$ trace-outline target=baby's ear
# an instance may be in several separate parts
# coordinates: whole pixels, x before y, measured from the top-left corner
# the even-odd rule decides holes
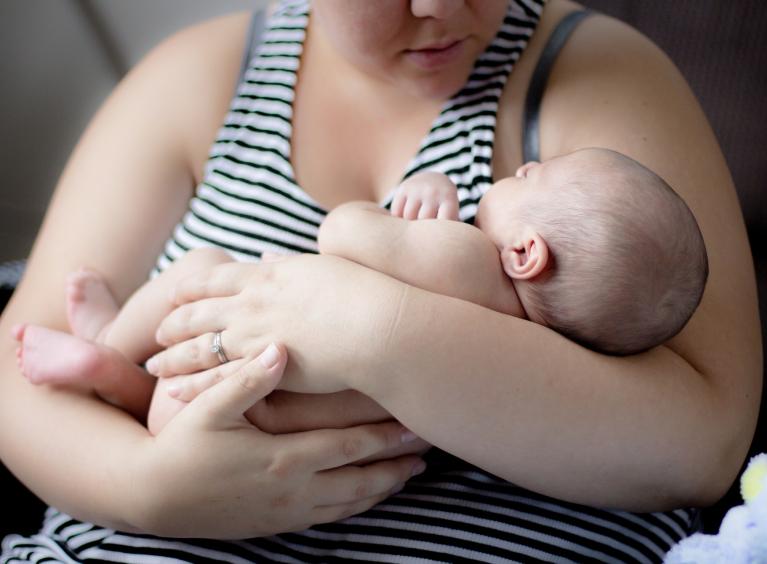
[[[501,261],[504,269],[508,276],[516,280],[529,280],[544,272],[549,263],[549,249],[543,238],[535,231],[530,230],[526,232],[525,236],[512,245],[508,245],[501,250]]]

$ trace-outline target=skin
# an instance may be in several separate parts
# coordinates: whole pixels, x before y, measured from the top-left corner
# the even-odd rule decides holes
[[[429,442],[527,488],[572,501],[644,511],[712,503],[728,488],[741,464],[753,434],[758,406],[761,358],[754,281],[746,236],[732,182],[716,142],[690,90],[666,57],[639,34],[608,18],[594,17],[578,29],[555,66],[543,104],[542,160],[590,146],[612,148],[646,164],[672,184],[697,216],[709,253],[711,272],[702,304],[685,329],[665,346],[625,359],[608,358],[585,350],[543,328],[382,279],[374,284],[369,273],[353,276],[347,266],[323,257],[300,257],[261,269],[244,267],[211,275],[207,292],[192,291],[193,298],[233,293],[232,308],[251,306],[263,322],[250,329],[232,320],[232,341],[242,340],[241,351],[259,350],[266,338],[281,339],[291,351],[318,350],[288,367],[288,374],[332,379],[316,385],[325,389],[349,387],[365,392]],[[519,163],[519,109],[508,100],[521,98],[540,44],[534,40],[507,87],[508,111],[499,114],[499,142],[495,154],[495,176],[509,176]],[[177,310],[159,331],[164,343],[169,344],[206,332],[205,302]],[[376,301],[354,298],[354,309],[331,292],[314,295],[311,303],[297,297],[310,291],[296,274],[298,268],[312,268],[318,281],[328,276],[343,297],[359,295],[361,287],[375,289]],[[282,296],[292,296],[312,320],[333,319],[321,334],[333,335],[333,342],[285,329],[291,307],[278,296],[277,286]],[[196,368],[183,362],[184,344],[164,355],[170,371],[190,372]],[[339,327],[348,327],[350,345],[333,366]],[[380,346],[362,362],[343,354],[372,342]],[[551,2],[548,13],[565,13],[570,6]],[[365,314],[338,316],[339,309],[361,311]],[[512,346],[501,335],[517,334]],[[544,16],[543,30],[553,23]],[[350,363],[356,370],[339,370]],[[218,313],[224,301],[216,300]]]
[[[611,147],[649,166],[673,185],[695,213],[707,244],[712,271],[702,304],[684,331],[664,347],[634,357],[614,359],[587,352],[545,328],[461,301],[415,289],[336,257],[304,256],[265,265],[219,268],[178,291],[179,302],[216,293],[236,297],[215,300],[215,310],[227,320],[227,354],[252,357],[273,341],[286,344],[290,358],[285,376],[363,391],[426,440],[519,484],[563,499],[643,510],[712,502],[725,491],[741,464],[754,429],[760,392],[761,359],[754,279],[745,231],[730,176],[715,140],[691,92],[668,60],[642,36],[614,20],[594,16],[577,30],[557,62],[544,99],[541,136],[543,160],[587,146]],[[12,340],[2,343],[1,457],[35,492],[67,512],[98,523],[162,534],[229,537],[263,534],[275,522],[286,531],[302,524],[295,516],[313,490],[309,461],[282,441],[266,444],[249,429],[232,429],[231,419],[207,415],[209,404],[194,402],[154,440],[132,418],[90,396],[32,387],[17,373]],[[241,51],[247,15],[210,23],[172,38],[137,69],[101,111],[68,164],[30,262],[29,271],[3,317],[0,332],[23,320],[62,329],[65,320],[60,292],[67,273],[84,264],[102,272],[121,301],[138,287],[183,209],[228,102]],[[440,105],[429,96],[388,88],[347,66],[330,85],[321,73],[334,59],[316,43],[296,101],[293,165],[305,189],[326,208],[354,199],[380,199],[393,185]],[[493,174],[509,177],[520,164],[520,105],[535,62],[549,31],[574,4],[550,0],[539,28],[506,87],[499,116]],[[171,343],[208,332],[212,306],[204,301],[177,309],[160,329],[161,342]],[[271,497],[246,469],[258,466],[298,487],[293,498]],[[361,456],[362,434],[341,442],[347,461]],[[374,433],[381,448],[399,443],[399,431],[388,427]],[[181,343],[164,357],[170,367],[189,350]],[[369,494],[371,481],[362,479],[340,488]],[[356,131],[337,126],[350,111],[360,118]],[[401,483],[414,462],[389,469]],[[326,87],[352,85],[354,97]],[[221,408],[233,417],[238,410],[222,399]],[[198,96],[178,98],[177,91],[196,91]],[[321,143],[329,130],[337,143]],[[320,27],[307,41],[322,40]],[[292,323],[299,314],[312,324]],[[318,444],[303,437],[312,453]],[[273,501],[267,516],[258,510]]]
[[[235,434],[232,419],[241,417],[237,407],[215,422],[205,412],[223,413],[226,403],[197,407],[160,437],[153,438],[132,417],[87,394],[61,389],[33,388],[15,368],[11,327],[25,321],[65,331],[67,327],[62,291],[67,274],[84,265],[102,273],[120,304],[141,284],[200,178],[208,149],[228,105],[238,68],[249,14],[223,18],[180,33],[160,46],[126,78],[100,111],[78,145],[62,177],[27,267],[28,271],[0,319],[2,390],[8,405],[3,406],[0,455],[9,468],[43,499],[76,517],[122,530],[152,532],[159,535],[240,538],[303,528],[310,522],[334,521],[372,506],[411,476],[420,459],[411,455],[364,468],[343,467],[371,455],[391,453],[402,447],[403,426],[391,422],[307,435],[297,433],[275,441],[247,425]],[[347,423],[322,427],[346,427],[363,418],[350,408]],[[277,490],[278,483],[295,493],[287,498]],[[200,96],[178,98],[179,88]],[[55,472],[50,473],[51,456],[60,461]],[[266,421],[278,419],[269,409],[263,414]],[[194,452],[209,437],[210,448]],[[380,407],[377,419],[366,414],[364,422],[382,419]],[[212,498],[222,500],[215,508],[207,502]],[[138,237],[134,226],[146,224]],[[29,449],[30,441],[40,446],[40,450]],[[257,477],[252,468],[265,469]]]

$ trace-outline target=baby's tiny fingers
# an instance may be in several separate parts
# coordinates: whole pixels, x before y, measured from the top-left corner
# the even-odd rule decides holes
[[[452,200],[443,201],[440,206],[437,215],[437,219],[453,220],[456,221],[459,219],[458,210],[459,207],[457,201]]]
[[[390,211],[390,214],[395,217],[403,217],[404,210],[407,199],[406,195],[402,190],[398,189],[393,198]]]
[[[403,217],[409,220],[413,220],[417,219],[419,210],[420,210],[422,203],[420,199],[415,197],[409,197],[405,205],[405,208],[403,213]]]
[[[434,202],[430,201],[424,201],[418,213],[418,219],[433,219],[437,218],[437,214],[438,210],[437,206]]]

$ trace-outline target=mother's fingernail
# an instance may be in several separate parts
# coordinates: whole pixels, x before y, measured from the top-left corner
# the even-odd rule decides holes
[[[401,442],[404,443],[411,442],[417,439],[418,437],[417,435],[408,429],[406,429],[402,432],[401,437]]]
[[[279,350],[275,344],[271,343],[258,357],[258,359],[265,368],[270,369],[274,367],[279,362],[280,354]]]
[[[424,472],[426,468],[426,463],[423,461],[418,461],[413,467],[411,472],[411,476],[415,476],[420,474]]]
[[[145,366],[146,370],[150,373],[154,374],[156,371],[158,367],[158,362],[154,356],[146,361]]]

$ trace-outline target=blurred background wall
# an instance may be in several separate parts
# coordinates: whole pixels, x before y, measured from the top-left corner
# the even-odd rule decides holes
[[[51,193],[71,151],[90,118],[123,74],[154,45],[176,30],[199,21],[228,12],[251,9],[266,2],[258,0],[0,0],[0,179],[0,262],[25,257],[29,251]]]

